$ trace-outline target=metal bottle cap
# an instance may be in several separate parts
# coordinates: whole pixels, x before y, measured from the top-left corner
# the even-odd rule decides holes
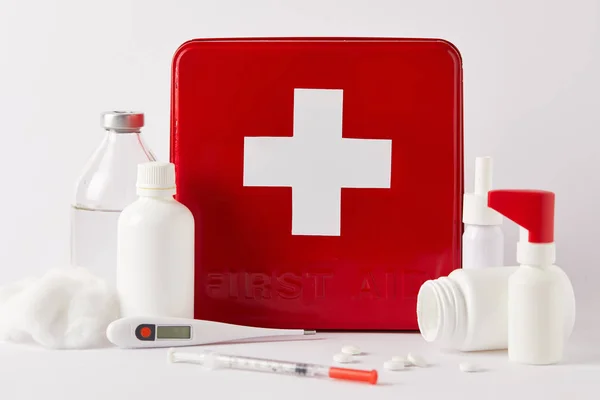
[[[104,129],[114,130],[120,132],[138,132],[144,125],[144,114],[140,112],[126,111],[111,111],[102,113],[101,122]]]

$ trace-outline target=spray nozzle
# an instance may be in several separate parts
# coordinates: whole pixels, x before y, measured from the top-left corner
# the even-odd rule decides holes
[[[475,172],[474,193],[477,195],[482,195],[487,196],[488,192],[492,189],[492,161],[491,157],[477,157],[475,165]]]
[[[502,216],[495,211],[488,207],[487,200],[488,193],[492,188],[492,157],[477,157],[475,161],[475,170],[474,193],[465,193],[463,201],[463,221],[465,224],[478,225],[502,225]]]

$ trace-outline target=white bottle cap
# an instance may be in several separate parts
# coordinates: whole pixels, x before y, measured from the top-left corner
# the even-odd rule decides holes
[[[176,193],[175,170],[174,164],[161,162],[150,162],[146,163],[138,164],[137,183],[137,191],[138,195],[145,195],[149,196],[156,195],[173,195]]]
[[[476,157],[474,193],[465,193],[463,199],[463,223],[473,225],[502,225],[502,215],[496,211],[488,207],[488,193],[492,188],[492,161],[491,157]]]
[[[524,265],[552,265],[556,260],[556,252],[555,243],[529,243],[529,233],[527,229],[520,227],[520,239],[517,245],[517,263]]]

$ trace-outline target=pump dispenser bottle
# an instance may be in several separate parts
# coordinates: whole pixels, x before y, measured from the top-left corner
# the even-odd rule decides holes
[[[489,206],[521,226],[520,240],[517,246],[517,260],[520,266],[509,278],[508,285],[508,354],[511,361],[520,363],[538,365],[553,364],[559,362],[563,356],[563,349],[566,339],[563,328],[565,312],[575,313],[575,301],[573,291],[564,291],[566,275],[562,269],[555,265],[554,220],[555,194],[551,192],[532,190],[494,190],[489,192],[488,199]],[[565,311],[564,302],[572,303],[572,309]]]
[[[504,266],[504,236],[501,228],[502,216],[488,207],[487,202],[488,191],[492,189],[492,159],[488,157],[477,157],[475,165],[475,174],[474,193],[465,193],[463,201],[463,217],[464,229],[462,247],[462,269],[469,269]]]

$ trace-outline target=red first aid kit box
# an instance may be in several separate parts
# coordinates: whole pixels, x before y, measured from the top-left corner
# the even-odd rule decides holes
[[[191,209],[196,223],[195,318],[265,327],[334,330],[417,330],[416,300],[419,287],[426,280],[446,275],[460,266],[463,177],[462,65],[459,51],[447,41],[431,39],[277,38],[269,39],[204,39],[187,42],[178,49],[173,59],[171,115],[171,161],[176,165],[177,199]]]

